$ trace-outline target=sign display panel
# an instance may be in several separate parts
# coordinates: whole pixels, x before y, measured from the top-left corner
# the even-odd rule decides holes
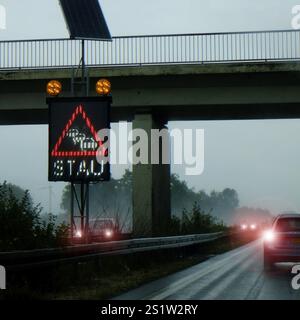
[[[90,97],[88,98],[51,98],[47,100],[49,107],[49,181],[81,182],[100,181],[106,181],[110,179],[110,166],[108,161],[109,149],[107,138],[98,136],[98,131],[110,128],[110,113],[111,97]]]

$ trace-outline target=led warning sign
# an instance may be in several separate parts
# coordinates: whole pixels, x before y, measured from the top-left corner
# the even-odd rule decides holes
[[[53,98],[47,100],[49,107],[49,181],[71,181],[75,182],[90,181],[102,181],[110,179],[110,168],[108,160],[109,148],[107,140],[102,140],[98,134],[101,129],[110,129],[110,121],[109,117],[110,111],[111,97],[93,97],[89,98]],[[102,139],[107,139],[103,136]]]

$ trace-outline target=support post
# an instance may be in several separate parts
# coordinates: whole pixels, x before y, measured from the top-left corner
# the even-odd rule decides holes
[[[71,182],[71,209],[70,207],[71,213],[71,243],[74,239],[74,227],[76,231],[81,231],[82,236],[85,243],[89,243],[90,237],[89,230],[90,232],[89,223],[89,182],[84,183],[84,182],[80,183],[80,193],[76,189],[76,184],[73,182]],[[77,208],[79,215],[75,215],[74,200],[76,200]],[[79,223],[78,221],[79,218]]]
[[[81,64],[82,72],[82,83],[84,83],[85,77],[85,41],[86,40],[82,39],[82,47],[81,45],[82,49],[82,66]]]
[[[163,122],[156,118],[151,114],[137,114],[133,121],[133,129],[142,129],[147,133],[148,139],[148,164],[137,164],[133,165],[133,233],[135,237],[142,237],[163,236],[167,234],[171,216],[170,185],[170,163],[164,165],[160,156],[158,164],[151,164],[151,151],[154,152],[157,147],[151,143],[151,129],[166,129]],[[161,142],[159,146],[160,154],[163,146],[170,149],[169,140],[166,147]]]
[[[85,228],[86,242],[89,243],[90,226],[89,225],[89,182],[87,182],[86,185],[85,206],[85,211],[86,209],[85,215],[86,219],[85,224]]]
[[[80,229],[83,234],[85,229],[85,227],[84,229],[85,223],[85,195],[84,184],[85,183],[81,182],[80,187]]]
[[[75,183],[71,182],[71,198],[70,196],[71,202],[70,207],[71,215],[71,219],[70,223],[71,221],[70,227],[71,225],[71,241],[73,241],[74,233],[74,222],[75,224],[74,217],[74,184]]]

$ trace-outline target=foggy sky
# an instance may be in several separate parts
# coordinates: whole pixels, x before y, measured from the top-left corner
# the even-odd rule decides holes
[[[278,120],[276,121],[248,121],[169,123],[170,127],[205,128],[205,169],[203,175],[196,177],[185,177],[183,168],[177,166],[171,168],[197,190],[202,189],[209,191],[214,189],[219,190],[228,187],[235,188],[239,193],[242,205],[259,206],[275,211],[290,210],[300,210],[300,136],[300,120]],[[176,0],[102,0],[101,3],[113,36],[125,35],[239,31],[254,30],[291,29],[291,8],[300,2],[287,0],[211,0],[207,1],[195,0],[180,1]],[[0,181],[6,180],[31,190],[36,202],[41,202],[48,210],[47,169],[47,126],[25,127],[0,127],[0,144],[1,152]],[[7,30],[0,32],[0,40],[9,39],[21,39],[67,37],[67,32],[57,0],[0,0],[0,4],[7,7]],[[62,182],[54,185],[55,210],[59,210],[60,193],[63,187]],[[125,167],[113,169],[113,175],[119,178]]]

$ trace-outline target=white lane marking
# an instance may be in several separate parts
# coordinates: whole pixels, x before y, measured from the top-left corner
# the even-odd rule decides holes
[[[251,244],[250,246],[246,246],[235,252],[225,257],[220,259],[219,261],[215,262],[211,265],[205,266],[206,268],[200,270],[188,276],[184,277],[180,279],[151,295],[143,298],[143,300],[162,300],[181,290],[186,287],[190,284],[209,274],[210,273],[218,271],[219,269],[223,269],[227,262],[238,256],[239,258],[235,261],[235,265],[239,264],[241,260],[244,260],[246,255],[250,255],[255,248],[256,248],[257,244],[255,245]],[[232,269],[232,262],[230,266]],[[211,260],[207,262],[212,262]]]
[[[244,262],[240,264],[239,265],[229,276],[227,276],[220,281],[218,285],[214,286],[212,290],[203,297],[200,299],[205,300],[212,300],[216,299],[224,292],[228,289],[231,284],[239,278],[242,274],[246,272],[246,271],[249,267],[250,266],[255,264],[255,261],[250,259],[247,260],[248,256],[244,258]],[[234,297],[234,299],[244,299],[245,297],[246,296],[242,296],[238,297]],[[260,276],[256,274],[255,279]]]
[[[195,300],[200,299],[212,299],[217,298],[217,296],[223,293],[226,287],[240,276],[240,274],[244,273],[246,268],[257,263],[250,258],[248,258],[257,255],[255,254],[253,255],[253,250],[247,254],[243,254],[239,259],[235,259],[233,263],[226,265],[212,273],[209,273],[207,276],[200,279],[183,289],[175,293],[175,296],[168,297],[168,299],[191,299]],[[235,270],[243,270],[239,272]],[[204,298],[200,297],[204,295]],[[213,294],[212,291],[212,287],[213,289]],[[240,295],[237,296],[240,298]]]

